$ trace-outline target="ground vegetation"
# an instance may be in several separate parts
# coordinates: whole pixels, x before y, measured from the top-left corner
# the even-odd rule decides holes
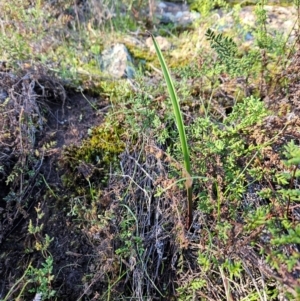
[[[289,33],[271,30],[266,9],[267,1],[251,3],[255,17],[255,27],[246,26],[238,16],[242,5],[228,1],[189,1],[193,8],[202,14],[202,18],[186,27],[160,24],[155,16],[154,1],[132,0],[42,1],[13,0],[0,2],[0,192],[0,300],[227,300],[300,300],[300,196],[299,177],[300,151],[299,86],[300,63],[299,0],[283,2],[297,13],[295,22]],[[112,79],[102,73],[98,57],[104,49],[117,42],[126,45],[133,57],[136,73],[135,79]],[[149,34],[170,39],[171,49],[156,54],[141,46]],[[214,20],[217,12],[234,15],[233,28],[224,28]],[[184,139],[178,134],[178,130],[184,132]]]

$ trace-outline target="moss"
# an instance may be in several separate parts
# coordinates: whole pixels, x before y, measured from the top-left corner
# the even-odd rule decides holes
[[[83,141],[83,143],[79,146],[75,146],[73,145],[65,148],[61,162],[62,167],[68,170],[63,179],[66,186],[71,187],[77,187],[76,190],[81,186],[80,183],[86,183],[87,179],[99,184],[105,180],[105,174],[107,174],[111,165],[116,163],[118,159],[118,155],[124,151],[125,147],[125,138],[124,131],[120,125],[113,125],[104,123],[90,130],[89,137]]]
[[[108,164],[114,159],[116,155],[120,154],[125,148],[125,144],[122,140],[123,129],[116,127],[105,127],[105,124],[97,127],[91,130],[91,135],[90,139],[86,140],[86,142],[83,146],[82,151],[84,156],[86,160],[93,160],[94,155],[100,156],[103,163]]]
[[[230,2],[229,0],[229,5],[232,6],[238,4],[240,4],[242,6],[247,6],[254,5],[258,2],[256,0],[252,0],[242,1],[231,0]],[[269,5],[292,6],[293,4],[294,3],[290,0],[280,0],[282,1],[274,0],[270,0],[266,2]]]
[[[178,68],[187,66],[192,63],[191,62],[190,58],[184,56],[176,59],[174,59],[170,60],[169,67],[170,68]]]
[[[146,49],[138,48],[136,45],[126,44],[126,46],[131,54],[133,56],[134,60],[138,60],[137,64],[138,63],[142,61],[146,62],[144,63],[145,69],[153,71],[153,67],[160,69],[160,64],[158,59],[156,53],[150,52],[149,49],[145,48]],[[175,50],[171,51],[164,52],[164,57],[169,68],[172,68],[183,67],[191,63],[191,55],[181,48],[181,45],[179,45],[179,48]]]
[[[150,64],[151,64],[156,67],[159,67],[159,62],[157,57],[155,53],[150,52],[148,48],[146,48],[136,47],[138,46],[127,42],[123,42],[132,56],[137,65],[142,64],[144,64],[145,69],[150,70],[151,70]]]
[[[257,1],[258,0],[246,0],[242,1],[238,0],[239,1],[234,0],[231,0],[227,1],[230,7],[231,7],[238,4],[239,5],[243,6],[241,7],[256,5]],[[293,2],[289,0],[280,0],[282,1],[274,0],[271,0],[267,1],[268,6],[269,5],[292,6]],[[203,5],[202,1],[188,0],[187,3],[189,3],[191,5],[191,9],[198,11],[201,11],[201,4]],[[215,4],[213,8],[217,8],[219,7]]]

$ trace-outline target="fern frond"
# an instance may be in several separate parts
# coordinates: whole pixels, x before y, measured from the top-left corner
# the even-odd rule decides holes
[[[229,37],[224,37],[221,33],[216,35],[213,30],[209,29],[208,29],[205,35],[207,38],[207,40],[211,42],[211,47],[216,50],[217,54],[219,55],[220,59],[226,59],[235,57],[235,56],[237,52],[237,46],[235,42]]]
[[[232,76],[238,76],[245,75],[249,74],[250,70],[254,70],[254,66],[256,66],[259,61],[259,52],[252,50],[245,55],[241,57],[238,56],[238,48],[236,44],[232,38],[224,36],[222,33],[216,34],[212,29],[208,29],[205,35],[210,43],[212,49],[213,49],[217,52],[220,63],[224,66],[226,71]]]

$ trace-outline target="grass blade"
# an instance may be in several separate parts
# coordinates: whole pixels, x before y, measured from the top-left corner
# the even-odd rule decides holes
[[[187,197],[188,218],[187,219],[187,228],[189,228],[191,224],[192,220],[192,182],[191,173],[190,158],[188,146],[181,112],[178,98],[171,76],[165,61],[162,53],[154,36],[150,33],[153,41],[158,58],[160,62],[164,77],[167,84],[168,92],[171,99],[175,118],[176,123],[179,134],[180,140],[184,161],[184,166],[185,168],[184,175],[188,180],[186,181]]]

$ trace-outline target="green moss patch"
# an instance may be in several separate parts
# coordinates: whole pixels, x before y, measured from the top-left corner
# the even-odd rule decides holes
[[[61,161],[62,166],[68,171],[64,177],[65,183],[68,186],[72,186],[82,182],[83,179],[88,180],[92,177],[97,182],[105,180],[105,176],[108,172],[110,165],[117,163],[118,155],[125,150],[124,130],[120,126],[108,125],[104,123],[90,130],[89,137],[83,141],[80,146],[70,146],[65,149]]]

